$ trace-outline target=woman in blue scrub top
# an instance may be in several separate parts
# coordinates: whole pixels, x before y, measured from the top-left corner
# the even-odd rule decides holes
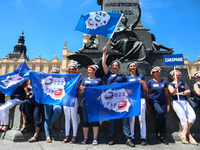
[[[195,78],[196,76],[196,81],[197,81],[193,86],[195,92],[196,100],[197,103],[199,108],[200,108],[200,71],[196,72],[194,74]]]
[[[111,66],[112,73],[111,70],[110,72],[106,63],[106,59],[107,47],[104,47],[102,51],[103,51],[102,62],[103,69],[107,79],[107,84],[114,84],[126,82],[125,77],[123,75],[119,74],[119,70],[120,68],[121,62],[117,60],[112,61]],[[125,135],[126,140],[127,138],[126,144],[129,146],[133,147],[136,145],[132,142],[131,137],[130,129],[129,120],[128,118],[124,118],[123,120],[122,118],[123,127],[123,131]],[[111,121],[110,119],[110,133],[111,139],[108,144],[111,145],[115,144],[116,134],[116,127],[117,121],[116,119],[112,119]]]
[[[169,83],[168,89],[171,95],[172,99],[171,105],[176,114],[180,120],[180,123],[182,127],[182,132],[178,134],[178,135],[184,144],[190,144],[195,145],[197,146],[198,144],[190,132],[190,130],[194,123],[196,119],[196,115],[194,110],[193,109],[189,104],[187,94],[188,96],[191,92],[189,87],[187,84],[187,83],[181,81],[181,77],[182,73],[178,70],[173,70],[169,73],[173,76],[174,80],[173,82]]]
[[[168,93],[167,85],[166,81],[160,78],[161,68],[159,67],[155,67],[151,70],[151,74],[153,77],[153,79],[149,80],[147,84],[147,97],[148,103],[147,101],[147,106],[149,110],[152,110],[152,108],[155,110],[157,115],[156,116],[156,134],[159,139],[160,137],[161,142],[167,145],[169,144],[167,140],[166,139],[166,113],[169,112],[170,108],[169,94]]]
[[[129,69],[129,75],[128,75],[125,77],[127,82],[138,81],[141,85],[141,109],[139,117],[138,115],[140,126],[141,141],[141,145],[145,146],[146,144],[147,146],[146,139],[146,121],[145,116],[146,106],[146,102],[144,94],[144,92],[146,93],[147,88],[144,75],[138,73],[138,66],[137,62],[131,62],[127,64],[127,66]],[[131,134],[132,139],[134,144],[134,130],[135,120],[135,116],[129,118]]]
[[[85,99],[84,89],[89,86],[94,86],[103,85],[103,82],[101,78],[97,78],[96,76],[96,72],[99,67],[96,65],[90,65],[92,66],[88,66],[87,73],[88,73],[88,77],[85,78],[81,81],[79,93],[83,93],[82,104],[83,121],[83,128],[84,140],[80,143],[85,144],[89,143],[88,142],[89,125],[88,117],[87,112],[86,97]],[[99,122],[94,122],[92,123],[93,127],[93,140],[92,145],[98,145],[97,137],[98,137],[99,126],[100,126]]]

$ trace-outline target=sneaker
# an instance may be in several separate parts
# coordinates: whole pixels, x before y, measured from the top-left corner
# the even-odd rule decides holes
[[[167,140],[164,138],[160,140],[162,141],[161,142],[165,144],[166,145],[168,145],[169,144]]]
[[[115,144],[115,140],[112,140],[107,143],[110,145],[114,145]]]
[[[141,144],[142,146],[146,146],[147,145],[146,140],[147,139],[141,139]]]
[[[126,141],[126,145],[131,147],[135,147],[134,141],[133,143],[131,139],[129,139]]]

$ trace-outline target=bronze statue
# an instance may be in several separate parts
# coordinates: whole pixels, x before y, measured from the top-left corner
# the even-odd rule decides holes
[[[172,49],[174,48],[169,48],[155,42],[156,40],[155,35],[153,34],[151,34],[152,42],[152,46],[153,50],[158,51],[161,49],[159,48],[165,49],[169,51],[173,51],[172,52],[174,51]]]
[[[98,46],[98,41],[96,37],[96,35],[90,35],[89,38],[90,42],[86,44],[85,44],[83,48],[79,49],[79,52],[81,52],[86,49],[89,50],[87,49],[97,50]]]
[[[127,26],[127,24],[128,20],[126,16],[123,16],[121,19],[122,26],[117,27],[113,36],[113,37],[110,42],[111,46],[111,49],[116,50],[117,50],[124,55],[122,58],[120,58],[121,61],[126,60],[132,60],[134,59],[138,61],[142,61],[146,59],[146,50],[142,42],[140,41],[139,40],[134,32],[134,29],[137,25],[140,20],[141,14],[141,10],[138,3],[137,7],[139,11],[137,19],[134,23],[129,26]]]

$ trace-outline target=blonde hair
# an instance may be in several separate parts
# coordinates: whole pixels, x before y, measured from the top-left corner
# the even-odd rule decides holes
[[[183,74],[178,70],[173,70],[169,73],[173,76],[175,75],[175,71],[177,73],[180,73],[181,76]]]
[[[60,69],[58,68],[52,68],[51,73],[55,70],[56,70],[56,73],[60,73]]]
[[[153,72],[156,68],[159,72],[161,72],[161,68],[159,67],[154,67],[151,71],[151,75],[153,75],[152,71]]]
[[[69,73],[69,68],[72,67],[74,68],[76,72],[74,73],[77,74],[79,73],[78,67],[77,69],[75,66],[69,66],[66,72],[68,75]]]
[[[173,76],[174,78],[175,74],[176,71],[176,74],[179,73],[181,77],[182,75],[182,73],[180,71],[176,70],[174,73],[173,71]]]

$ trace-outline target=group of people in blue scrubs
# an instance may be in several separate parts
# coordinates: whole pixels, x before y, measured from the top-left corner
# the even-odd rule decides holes
[[[170,110],[170,103],[169,92],[172,98],[171,106],[179,118],[183,131],[178,135],[184,144],[189,144],[198,145],[194,138],[190,132],[190,129],[194,123],[196,116],[193,108],[189,105],[187,96],[191,93],[190,89],[187,83],[181,81],[181,72],[177,70],[172,71],[171,74],[175,80],[167,85],[166,81],[160,78],[161,70],[160,66],[154,67],[151,71],[152,78],[146,83],[144,75],[138,72],[138,64],[134,61],[127,63],[127,65],[129,72],[126,76],[119,74],[121,63],[119,60],[114,60],[111,64],[111,72],[106,63],[107,47],[103,47],[102,65],[108,85],[128,82],[138,81],[141,85],[141,109],[139,117],[138,115],[140,127],[140,139],[143,146],[147,145],[146,139],[146,109],[156,112],[156,124],[155,133],[162,143],[169,145],[168,141],[166,138],[166,115]],[[26,82],[16,89],[10,100],[0,106],[0,122],[1,120],[0,132],[7,132],[9,125],[9,117],[7,111],[14,106],[19,104],[23,122],[22,127],[20,130],[22,132],[26,131],[30,123],[35,124],[35,134],[27,141],[32,142],[37,141],[42,122],[42,115],[44,110],[45,117],[44,126],[46,137],[46,143],[53,143],[50,134],[55,132],[53,125],[60,115],[62,111],[62,107],[58,105],[54,105],[40,104],[36,102],[33,95],[29,96],[30,89]],[[96,65],[92,65],[87,68],[88,77],[82,79],[79,84],[77,92],[83,94],[82,101],[82,115],[83,139],[82,144],[88,144],[89,123],[88,118],[86,100],[84,92],[84,89],[90,86],[98,86],[103,85],[102,79],[97,77],[97,71],[99,67]],[[78,98],[76,98],[74,107],[63,106],[65,118],[65,137],[62,143],[70,143],[72,144],[77,142],[78,122],[77,118],[78,102]],[[134,134],[135,116],[128,118],[122,118],[123,130],[126,140],[126,145],[133,147],[135,147]],[[110,139],[108,143],[110,145],[115,145],[117,136],[116,131],[117,119],[109,120],[110,132]],[[93,138],[92,145],[98,145],[98,134],[100,125],[99,122],[92,122],[93,132]],[[196,72],[195,75],[198,80],[194,85],[194,89],[197,99],[200,97],[200,72]],[[78,74],[78,64],[70,64],[66,72],[70,74]],[[22,101],[21,92],[23,88],[28,96],[26,100]],[[70,120],[72,120],[73,134],[72,138],[70,140]],[[61,71],[57,68],[53,68],[51,73],[58,73]]]

